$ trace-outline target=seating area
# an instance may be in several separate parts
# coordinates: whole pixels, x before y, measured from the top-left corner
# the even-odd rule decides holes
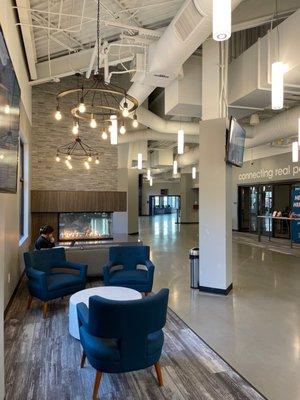
[[[0,400],[300,400],[300,298],[299,294],[300,220],[300,0],[0,0]]]

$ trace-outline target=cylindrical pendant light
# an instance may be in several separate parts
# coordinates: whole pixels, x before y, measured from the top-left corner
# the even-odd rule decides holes
[[[275,110],[279,110],[283,108],[284,94],[284,66],[283,62],[279,61],[272,63],[272,109]]]
[[[110,127],[110,131],[111,145],[117,145],[118,143],[118,127],[117,116],[115,115],[111,115],[110,118],[111,123]]]
[[[137,158],[137,166],[139,170],[141,170],[143,166],[142,163],[143,165],[143,157],[142,153],[138,153]]]
[[[180,154],[184,154],[184,130],[180,129],[178,131],[178,152],[179,156]]]
[[[177,175],[178,171],[178,165],[177,160],[174,160],[173,163],[173,174],[176,175]]]
[[[231,0],[213,0],[213,39],[217,41],[224,41],[229,39],[231,35]]]
[[[192,167],[192,179],[196,179],[196,167],[194,167],[196,166]]]
[[[153,186],[153,179],[151,176],[149,182],[150,186]]]
[[[292,161],[294,162],[298,162],[299,158],[299,149],[298,142],[293,142],[292,145]]]
[[[151,171],[149,168],[147,171],[147,180],[150,180],[151,176]]]

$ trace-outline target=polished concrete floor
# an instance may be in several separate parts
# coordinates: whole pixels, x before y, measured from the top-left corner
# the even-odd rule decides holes
[[[141,217],[140,222],[140,235],[145,244],[150,244],[152,248],[152,257],[156,265],[154,290],[167,286],[171,289],[169,306],[218,353],[270,400],[300,400],[300,258],[287,254],[278,253],[248,244],[243,244],[233,240],[233,276],[234,290],[227,297],[200,293],[189,288],[189,275],[188,250],[198,244],[198,225],[176,225],[172,216],[158,216],[154,217]]]

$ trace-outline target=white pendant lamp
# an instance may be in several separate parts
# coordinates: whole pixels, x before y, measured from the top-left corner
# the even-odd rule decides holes
[[[184,130],[180,129],[178,131],[178,152],[179,156],[180,154],[184,154]]]
[[[217,41],[223,41],[228,40],[231,36],[231,0],[213,0],[213,39]]]
[[[176,175],[177,175],[178,171],[178,164],[177,160],[174,160],[173,163],[173,174]]]
[[[150,180],[151,176],[151,170],[149,169],[147,169],[147,180]]]
[[[292,162],[298,162],[299,158],[299,149],[298,142],[293,142],[292,145]]]
[[[117,116],[115,115],[111,115],[110,118],[111,123],[110,127],[110,131],[111,145],[117,145],[118,143],[118,127]]]
[[[277,61],[272,63],[272,109],[275,110],[279,110],[283,108],[284,94],[284,77],[285,67],[282,61]]]
[[[153,185],[153,179],[154,178],[150,177],[149,183],[152,188]]]
[[[194,167],[196,166],[192,167],[192,179],[195,180],[196,178],[196,167]]]
[[[142,166],[143,162],[143,157],[142,153],[138,153],[137,158],[137,167],[140,171],[142,169],[143,165]]]

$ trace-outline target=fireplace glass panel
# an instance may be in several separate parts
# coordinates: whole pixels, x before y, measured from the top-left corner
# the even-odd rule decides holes
[[[104,212],[86,213],[77,212],[75,213],[59,213],[59,241],[85,240],[95,240],[111,238],[112,214]]]

